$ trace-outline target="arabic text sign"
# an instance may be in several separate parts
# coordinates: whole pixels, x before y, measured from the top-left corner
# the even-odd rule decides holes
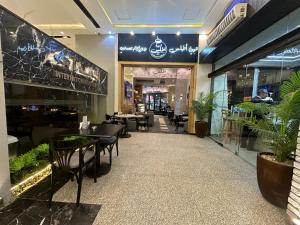
[[[29,85],[45,85],[51,88],[63,88],[72,91],[79,91],[103,95],[107,95],[107,72],[78,54],[32,26],[28,23],[17,17],[0,6],[1,19],[0,17],[1,24],[0,28],[3,59],[3,76],[5,81],[17,81]]]
[[[119,34],[119,38],[118,55],[119,61],[151,61],[174,62],[197,62],[198,54],[198,38],[199,38],[197,34],[183,34],[178,36],[174,34],[158,34],[154,36],[150,34],[137,34],[133,36],[129,34]]]

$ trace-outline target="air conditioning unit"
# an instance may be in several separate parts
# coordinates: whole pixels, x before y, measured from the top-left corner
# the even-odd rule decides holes
[[[209,35],[207,41],[207,45],[210,47],[214,47],[218,43],[232,30],[247,16],[247,3],[240,3],[236,5],[233,8],[225,17],[213,30]]]

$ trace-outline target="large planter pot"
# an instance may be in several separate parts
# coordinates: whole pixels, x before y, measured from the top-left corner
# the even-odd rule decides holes
[[[290,193],[292,177],[293,175],[293,166],[288,165],[276,162],[263,158],[262,155],[274,155],[271,153],[258,153],[257,158],[257,178],[260,191],[264,198],[272,204],[278,207],[283,208],[287,207],[289,192]]]
[[[207,136],[208,132],[208,123],[204,121],[196,121],[195,124],[195,132],[197,136],[202,138],[206,136]]]

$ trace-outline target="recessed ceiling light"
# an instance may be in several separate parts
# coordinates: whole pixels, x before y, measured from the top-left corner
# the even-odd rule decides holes
[[[179,31],[175,34],[178,36],[182,33]]]
[[[154,31],[152,31],[152,35],[155,36],[156,34],[156,32]]]
[[[130,33],[133,37],[134,33],[132,30]]]
[[[112,32],[110,31],[107,33],[112,34]]]

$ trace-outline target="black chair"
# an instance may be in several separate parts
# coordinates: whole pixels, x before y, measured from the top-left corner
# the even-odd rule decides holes
[[[119,155],[118,142],[118,137],[114,136],[108,137],[110,136],[106,137],[103,136],[102,138],[101,136],[98,143],[100,148],[100,152],[103,151],[105,155],[105,151],[106,149],[109,153],[109,160],[110,166],[112,163],[112,151],[115,144],[116,146],[117,156]]]
[[[102,122],[102,124],[119,124],[119,122],[115,116],[113,114],[113,116],[106,114],[105,115],[105,121]]]
[[[84,168],[85,170],[89,164],[93,163],[94,175],[94,182],[97,183],[96,168],[96,146],[99,141],[98,139],[84,138],[79,137],[78,139],[72,140],[67,140],[65,136],[60,136],[52,139],[50,141],[49,160],[51,164],[52,169],[51,180],[51,187],[49,199],[49,207],[51,207],[54,190],[57,179],[62,175],[65,180],[65,178],[73,180],[75,176],[78,185],[76,205],[79,206],[81,193],[82,184]]]
[[[175,121],[174,115],[174,111],[172,110],[173,111],[168,111],[168,117],[170,126],[171,125],[173,125]]]
[[[179,127],[185,128],[184,127],[184,123],[182,115],[175,115],[175,122],[174,120],[175,124],[175,128],[176,126],[175,131],[178,132],[179,131]]]
[[[137,123],[136,121],[137,125],[136,123],[137,127],[137,129],[138,131],[140,127],[144,127],[145,130],[149,131],[149,117],[150,119],[149,115],[145,115],[141,118],[137,118]]]
[[[108,120],[112,120],[112,118],[113,116],[106,114],[105,115],[105,119]]]

